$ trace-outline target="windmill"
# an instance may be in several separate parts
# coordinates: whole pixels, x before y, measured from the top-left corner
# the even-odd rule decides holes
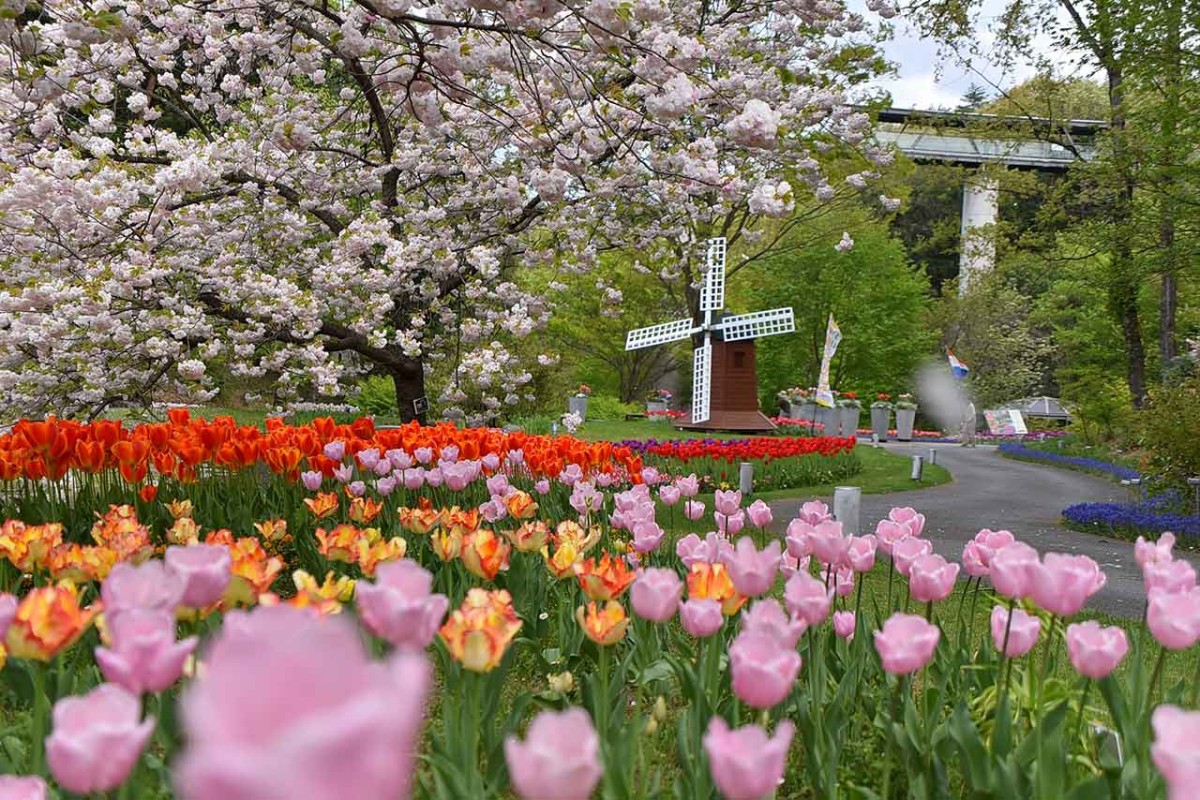
[[[722,237],[708,240],[707,267],[699,305],[704,319],[698,324],[687,318],[630,331],[627,335],[626,347],[628,351],[679,341],[703,334],[703,343],[693,350],[693,391],[691,415],[677,427],[745,431],[774,429],[773,423],[758,411],[757,386],[753,340],[765,336],[795,332],[793,309],[789,307],[735,315],[724,315],[726,239]]]

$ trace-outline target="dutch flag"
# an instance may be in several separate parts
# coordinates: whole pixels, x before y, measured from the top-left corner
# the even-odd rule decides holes
[[[957,359],[948,347],[946,351],[951,370],[955,379],[964,379],[969,373],[969,367]]]

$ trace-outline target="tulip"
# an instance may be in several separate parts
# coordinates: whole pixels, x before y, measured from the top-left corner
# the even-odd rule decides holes
[[[682,496],[681,491],[677,485],[667,484],[659,487],[659,497],[662,503],[667,506],[673,506],[679,502]]]
[[[414,462],[409,454],[405,451],[401,449],[389,449],[385,454],[396,470],[402,470],[410,468]]]
[[[103,684],[85,695],[65,697],[56,703],[53,710],[53,731],[46,741],[47,762],[51,773],[60,786],[78,795],[111,791],[125,783],[155,728],[154,718],[141,719],[140,701],[135,695],[115,684]]]
[[[914,537],[910,526],[890,520],[882,520],[877,524],[875,535],[879,544],[879,548],[890,555],[898,542]]]
[[[849,566],[845,566],[832,573],[834,591],[837,596],[843,597],[852,593],[855,581],[855,571]]]
[[[550,690],[561,694],[568,694],[573,690],[575,683],[573,674],[568,670],[562,673],[552,674],[548,675],[548,682]]]
[[[1012,533],[1006,530],[993,531],[989,529],[981,529],[964,549],[963,560],[968,574],[977,577],[989,575],[991,560],[998,551],[1017,541]]]
[[[674,615],[679,605],[683,589],[683,583],[672,569],[650,568],[641,572],[634,581],[630,590],[630,598],[633,611],[642,618],[659,623],[666,623]]]
[[[1155,709],[1151,717],[1154,734],[1154,742],[1151,747],[1151,757],[1155,765],[1164,777],[1167,787],[1167,800],[1192,800],[1200,791],[1200,754],[1197,749],[1197,743],[1200,739],[1200,712],[1186,710],[1170,705],[1162,705]]]
[[[715,563],[725,560],[728,556],[732,556],[734,551],[732,547],[722,535],[717,533],[708,533],[704,541],[700,539],[698,535],[691,533],[679,540],[676,545],[676,554],[688,569],[698,563]]]
[[[818,501],[808,501],[803,504],[800,509],[797,518],[810,525],[814,526],[832,518],[828,508],[824,502]]]
[[[827,521],[814,526],[809,535],[809,539],[812,555],[824,564],[838,566],[845,560],[851,543],[849,539],[843,535],[842,523],[834,521]]]
[[[135,695],[161,692],[175,683],[183,673],[185,663],[199,642],[195,636],[176,643],[174,617],[168,612],[133,608],[113,618],[109,623],[110,647],[97,647],[94,654],[97,664],[106,680],[119,685]]]
[[[1189,562],[1182,560],[1152,560],[1147,562],[1142,566],[1145,587],[1148,596],[1157,592],[1173,593],[1187,591],[1197,586],[1197,578],[1195,570]]]
[[[741,619],[741,630],[743,634],[759,634],[767,636],[790,648],[795,648],[808,626],[803,619],[789,616],[777,600],[769,598],[759,600],[743,613]]]
[[[921,617],[909,614],[895,613],[884,622],[883,629],[874,633],[874,643],[885,671],[894,675],[906,675],[915,672],[925,666],[932,658],[940,639],[940,630]]]
[[[584,594],[595,601],[607,601],[619,597],[636,578],[635,574],[629,571],[624,561],[613,558],[611,554],[606,552],[598,562],[592,557],[574,565],[574,570]]]
[[[48,788],[44,780],[37,776],[26,776],[22,777],[5,775],[0,777],[0,800],[48,800]]]
[[[359,465],[365,470],[372,470],[381,461],[381,452],[376,448],[368,448],[359,452],[356,456]]]
[[[1031,651],[1039,638],[1041,627],[1040,619],[1020,609],[1013,609],[1012,620],[1010,625],[1008,608],[996,604],[991,615],[991,633],[996,650],[1009,658],[1018,658]],[[1007,633],[1007,647],[1004,645]]]
[[[98,611],[98,607],[79,608],[78,591],[69,581],[60,581],[57,585],[32,589],[22,597],[7,627],[5,642],[8,653],[15,657],[48,662],[56,655],[78,640],[92,622]]]
[[[970,541],[964,546],[962,558],[964,570],[970,577],[983,577],[990,574],[990,569],[988,565],[990,558],[990,554],[985,554],[983,547],[975,541]]]
[[[1163,647],[1170,650],[1185,650],[1200,641],[1200,589],[1193,589],[1176,593],[1156,592],[1150,596],[1147,609],[1146,622],[1151,632]]]
[[[340,483],[344,484],[349,482],[353,476],[354,470],[352,464],[346,463],[334,468],[332,472],[334,479]]]
[[[1088,556],[1051,553],[1045,556],[1042,563],[1034,568],[1034,577],[1029,588],[1029,594],[1036,604],[1045,610],[1060,616],[1072,616],[1082,609],[1088,598],[1100,590],[1106,582],[1105,576],[1095,561]]]
[[[502,473],[489,476],[485,481],[489,494],[494,498],[498,496],[504,499],[513,489],[509,483],[507,476]]]
[[[473,574],[486,580],[493,580],[499,572],[508,569],[511,546],[506,540],[498,536],[490,528],[480,528],[464,536],[462,541],[461,560],[464,566]]]
[[[788,554],[797,559],[805,558],[813,554],[809,537],[813,526],[798,518],[792,520],[786,528],[785,537]]]
[[[683,628],[690,635],[697,638],[705,638],[711,636],[721,629],[724,621],[721,604],[717,600],[701,599],[690,599],[681,603],[679,607],[680,620]]]
[[[735,514],[726,516],[720,513],[714,514],[718,529],[722,535],[729,537],[734,536],[741,531],[745,524],[745,514],[743,510],[739,509]]]
[[[699,491],[699,480],[694,473],[684,477],[676,478],[675,485],[679,489],[682,496],[686,498],[694,497]]]
[[[930,541],[913,537],[910,537],[895,543],[891,552],[892,561],[897,572],[905,577],[909,577],[912,564],[918,559],[932,553],[934,545]]]
[[[854,611],[839,611],[834,613],[833,618],[833,626],[836,635],[848,641],[852,641],[854,637],[856,626],[856,616]]]
[[[684,503],[684,515],[688,520],[695,521],[700,519],[704,516],[705,506],[703,502],[689,500]]]
[[[742,495],[740,491],[727,491],[717,490],[714,494],[714,507],[717,513],[721,514],[727,517],[733,516],[740,510],[742,499]]]
[[[568,464],[559,477],[560,482],[569,487],[573,487],[578,481],[583,480],[583,475],[582,468],[577,464]]]
[[[542,520],[526,521],[515,529],[506,531],[505,534],[518,552],[537,553],[545,546],[549,536],[549,528]]]
[[[952,593],[960,568],[958,564],[947,562],[941,555],[931,554],[918,558],[912,562],[909,574],[910,593],[915,601],[928,603],[943,600]]]
[[[788,610],[793,616],[801,618],[810,626],[818,625],[828,617],[834,594],[833,589],[827,589],[823,583],[805,572],[797,572],[786,582],[784,594]]]
[[[693,564],[687,576],[688,595],[689,599],[711,599],[721,603],[722,613],[728,616],[734,614],[744,605],[746,598],[737,591],[724,564],[702,562]]]
[[[363,624],[371,633],[396,647],[422,650],[428,646],[436,635],[448,608],[449,600],[444,595],[432,593],[433,575],[414,561],[400,560],[382,564],[377,567],[375,582],[359,581],[355,589],[355,600]]]
[[[318,491],[322,485],[324,476],[320,471],[305,471],[300,474],[301,481],[305,488],[311,491]]]
[[[354,625],[340,617],[321,618],[304,609],[277,606],[230,614],[207,654],[203,679],[190,683],[180,702],[186,748],[176,762],[174,787],[181,800],[269,800],[311,797],[344,797],[359,800],[390,800],[407,797],[419,736],[424,703],[431,684],[431,670],[425,657],[404,651],[383,662],[371,660]]]
[[[388,459],[380,459],[375,464],[371,471],[380,477],[386,476],[392,471],[392,465]],[[440,470],[433,470],[437,472],[440,477]],[[433,485],[440,485],[440,478],[437,484]]]
[[[1173,533],[1164,532],[1156,542],[1149,542],[1142,537],[1138,537],[1134,547],[1135,560],[1143,569],[1150,563],[1173,561],[1173,549],[1176,539]]]
[[[169,546],[163,558],[168,572],[184,585],[180,605],[193,609],[205,609],[215,604],[224,596],[232,577],[232,558],[228,547],[221,545],[196,545],[186,546]]]
[[[340,462],[345,457],[345,441],[333,441],[324,445],[323,452],[324,456],[334,461]]]
[[[624,637],[628,624],[628,620],[624,608],[618,601],[609,600],[600,606],[594,601],[576,609],[576,618],[586,635],[595,643],[602,646],[614,644]]]
[[[543,478],[537,481],[534,486],[536,492],[540,495],[547,495],[551,489],[549,481]]]
[[[137,566],[126,562],[115,565],[102,585],[101,591],[106,617],[110,619],[120,612],[135,608],[173,612],[180,603],[185,589],[185,583],[180,577],[168,570],[162,561],[151,560]]]
[[[761,529],[769,525],[773,520],[773,515],[771,509],[767,503],[760,499],[756,499],[747,509],[747,513],[749,517],[751,524]]]
[[[403,482],[406,489],[410,491],[415,491],[421,488],[425,482],[425,473],[424,469],[420,467],[416,467],[403,470]]]
[[[780,566],[780,573],[786,580],[799,571],[809,572],[810,564],[810,556],[805,556],[798,559],[788,553],[784,553],[781,559]]]
[[[731,730],[719,715],[713,715],[703,741],[712,777],[721,794],[728,800],[760,800],[773,794],[782,780],[788,752],[794,733],[794,726],[789,719],[777,724],[774,736],[770,737],[761,727],[753,725]]]
[[[759,633],[743,632],[737,636],[729,650],[733,693],[749,706],[756,709],[770,709],[784,701],[790,692],[801,667],[801,657],[793,647],[786,647],[775,639]]]
[[[912,536],[919,537],[922,533],[925,522],[925,517],[910,507],[893,507],[889,513],[888,518],[893,521],[908,526]]]
[[[0,593],[0,642],[3,642],[6,633],[16,614],[18,605],[18,601],[16,597],[10,594],[4,593]]]
[[[424,465],[429,464],[433,458],[433,450],[429,447],[420,447],[415,449],[413,454],[417,462]]]
[[[857,573],[864,573],[869,572],[874,568],[877,545],[877,539],[872,533],[864,536],[849,536],[850,543],[846,556],[853,571]]]
[[[603,772],[599,757],[599,738],[586,711],[576,707],[559,712],[543,710],[530,724],[523,742],[514,735],[507,736],[504,744],[505,756],[513,789],[524,800],[588,800],[598,784]]]
[[[1036,580],[1039,563],[1037,550],[1027,544],[1017,541],[996,551],[992,557],[990,565],[990,578],[998,593],[1011,599],[1018,600],[1028,597]]]
[[[1069,659],[1078,673],[1094,680],[1100,680],[1109,675],[1128,653],[1128,642],[1124,630],[1116,626],[1102,627],[1099,622],[1093,620],[1069,625],[1066,630],[1066,639]]]
[[[633,546],[636,552],[644,554],[654,551],[660,544],[665,534],[662,528],[656,523],[652,521],[640,521],[633,527]]]
[[[774,585],[781,556],[781,544],[777,541],[772,541],[760,552],[750,537],[742,537],[737,542],[733,556],[726,558],[724,562],[734,587],[739,594],[748,597],[764,594]]]
[[[439,635],[453,657],[467,669],[476,672],[488,672],[498,666],[509,646],[523,624],[513,608],[511,595],[505,590],[487,591],[477,587],[469,590],[460,608],[453,611],[439,631]]]

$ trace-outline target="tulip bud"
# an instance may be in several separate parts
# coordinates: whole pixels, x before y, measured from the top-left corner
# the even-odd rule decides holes
[[[645,730],[645,734],[648,736],[655,736],[658,730],[658,721],[652,716],[648,721]]]
[[[570,670],[562,673],[549,675],[548,678],[550,689],[555,692],[562,694],[570,693],[574,687],[574,679]]]
[[[652,713],[655,720],[661,722],[666,721],[668,711],[665,699],[663,696],[659,696],[655,702]]]

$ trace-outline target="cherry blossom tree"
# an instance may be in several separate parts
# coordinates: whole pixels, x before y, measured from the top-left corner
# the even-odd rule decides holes
[[[687,260],[701,249],[695,232],[719,227],[753,231],[756,218],[789,216],[799,191],[827,200],[835,191],[814,155],[848,145],[885,159],[863,144],[869,120],[845,104],[845,90],[878,65],[865,21],[835,0],[302,0],[0,0],[0,235],[0,413],[98,413],[114,401],[144,401],[162,391],[203,399],[215,395],[218,375],[272,380],[284,400],[343,396],[367,370],[392,377],[402,417],[413,418],[431,366],[455,357],[440,408],[453,413],[471,387],[492,411],[519,402],[531,376],[500,341],[539,331],[552,311],[552,297],[519,290],[513,271],[540,264],[584,272],[607,246],[660,248],[690,241]],[[871,178],[869,163],[851,185]]]

